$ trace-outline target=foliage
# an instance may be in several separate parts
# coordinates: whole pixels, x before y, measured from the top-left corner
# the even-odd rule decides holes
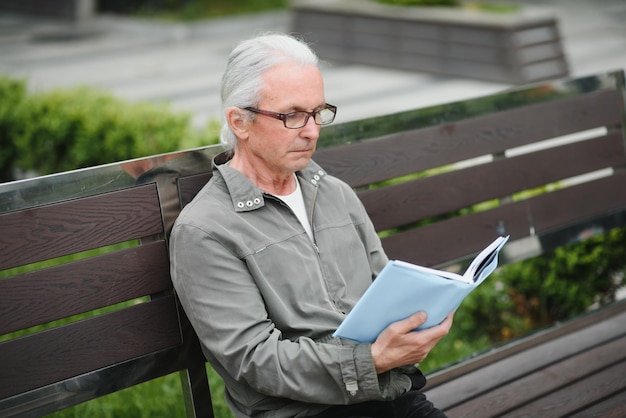
[[[127,103],[107,93],[88,87],[61,89],[41,93],[25,94],[25,83],[3,79],[0,83],[0,95],[3,99],[0,108],[0,140],[3,150],[0,168],[1,181],[12,180],[11,174],[17,170],[34,172],[41,175],[178,150],[182,144],[197,146],[215,143],[218,137],[207,130],[199,132],[192,128],[189,115],[185,113],[174,113],[166,104],[136,103]]]
[[[618,228],[586,240],[558,248],[548,255],[508,266],[501,272],[501,278],[515,310],[533,329],[568,319],[597,304],[601,305],[614,301],[616,291],[625,285],[626,264],[623,257],[626,246],[626,228]]]
[[[10,133],[16,129],[17,120],[16,115],[16,110],[18,106],[24,99],[26,95],[26,83],[22,80],[18,80],[5,77],[0,77],[0,150],[3,150],[0,154],[0,180],[10,178],[11,164],[18,154],[18,150],[16,145],[12,138]]]
[[[626,227],[621,227],[583,241],[567,245],[545,255],[501,267],[493,275],[466,298],[455,315],[454,325],[450,332],[422,364],[424,371],[431,371],[468,356],[477,351],[481,351],[558,322],[565,321],[590,309],[614,301],[617,290],[626,286],[626,264],[623,255],[626,244]]]

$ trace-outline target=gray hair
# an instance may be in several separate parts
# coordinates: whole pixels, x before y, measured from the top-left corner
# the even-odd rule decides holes
[[[230,107],[240,107],[255,106],[261,99],[264,86],[262,76],[265,72],[279,64],[286,62],[292,62],[302,65],[318,65],[318,57],[308,45],[292,36],[284,34],[266,34],[243,41],[235,47],[228,59],[226,69],[222,77],[221,91],[222,109],[222,124],[220,136],[220,142],[230,151],[234,151],[237,139],[226,120],[226,110]],[[251,113],[250,118],[256,117]]]

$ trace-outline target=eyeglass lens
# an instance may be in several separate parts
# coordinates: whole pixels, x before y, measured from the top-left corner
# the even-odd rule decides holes
[[[302,111],[290,112],[292,113],[285,114],[284,122],[286,127],[291,128],[298,128],[303,127],[307,123],[310,116],[310,113]],[[324,108],[314,113],[314,119],[316,124],[321,125],[327,124],[331,123],[334,119],[335,115],[334,111],[328,108]]]

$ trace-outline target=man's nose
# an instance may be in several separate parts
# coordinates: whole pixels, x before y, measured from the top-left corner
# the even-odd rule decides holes
[[[302,129],[301,136],[304,138],[312,140],[316,140],[319,136],[320,129],[321,127],[315,123],[314,117],[310,117],[305,125]]]

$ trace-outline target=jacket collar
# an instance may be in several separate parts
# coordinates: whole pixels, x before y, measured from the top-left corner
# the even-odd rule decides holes
[[[232,156],[229,153],[224,152],[215,156],[212,163],[213,171],[213,175],[222,177],[225,183],[232,201],[233,207],[236,212],[244,212],[254,210],[264,206],[265,203],[264,198],[267,194],[251,182],[247,177],[237,170],[230,167],[226,164]],[[324,179],[327,174],[319,165],[312,160],[310,160],[306,168],[296,173],[302,187],[306,184],[318,189],[320,182]]]

